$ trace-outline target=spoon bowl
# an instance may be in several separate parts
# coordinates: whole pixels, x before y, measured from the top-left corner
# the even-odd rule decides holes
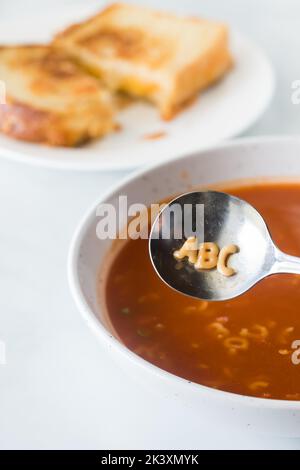
[[[300,259],[283,254],[274,244],[265,221],[256,209],[245,201],[225,193],[214,191],[198,191],[184,194],[176,198],[164,207],[155,220],[150,233],[149,244],[149,250],[152,263],[159,277],[170,287],[186,295],[209,301],[219,301],[231,299],[244,293],[259,281],[272,274],[286,272],[300,273]],[[175,259],[174,252],[182,247],[185,240],[191,236],[196,236],[199,242],[214,242],[221,248],[233,244],[238,247],[238,252],[228,258],[228,265],[235,270],[235,274],[229,277],[224,276],[217,269],[207,270],[196,270],[194,266],[188,262],[187,258],[179,261]]]

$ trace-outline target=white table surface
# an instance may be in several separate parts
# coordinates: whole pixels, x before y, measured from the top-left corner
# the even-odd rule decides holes
[[[0,341],[5,341],[7,365],[0,365],[0,448],[121,449],[133,448],[206,449],[237,449],[300,448],[300,440],[273,439],[259,436],[243,435],[229,428],[226,433],[218,431],[218,423],[201,423],[201,417],[190,416],[188,412],[142,390],[113,363],[86,325],[75,307],[69,292],[66,276],[66,258],[70,239],[78,221],[85,210],[104,190],[125,176],[121,173],[83,174],[41,170],[0,159]],[[266,134],[299,133],[300,107],[291,104],[291,82],[300,78],[300,4],[298,0],[187,0],[183,1],[164,1],[165,8],[222,18],[255,39],[270,55],[277,73],[277,91],[273,103],[263,117],[245,135]],[[21,19],[34,12],[33,23],[50,7],[59,9],[60,1],[22,0],[0,0],[0,22],[13,17]],[[88,0],[65,0],[72,16],[72,6],[79,4],[86,9],[102,3]],[[153,0],[152,5],[160,5],[161,1]]]

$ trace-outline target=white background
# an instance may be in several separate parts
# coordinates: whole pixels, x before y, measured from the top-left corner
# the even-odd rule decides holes
[[[189,416],[187,412],[139,388],[114,364],[82,320],[70,297],[66,275],[66,264],[69,242],[77,223],[85,210],[109,186],[120,179],[125,174],[77,173],[40,170],[0,159],[0,339],[6,343],[7,366],[0,366],[0,448],[97,448],[101,449],[150,448],[216,449],[261,448],[300,448],[300,440],[271,439],[259,436],[242,435],[229,428],[226,433],[218,431],[218,423],[201,423],[201,417]],[[273,103],[265,114],[245,135],[292,133],[300,133],[300,106],[291,104],[291,82],[300,78],[300,4],[298,0],[164,0],[164,8],[201,14],[222,19],[251,37],[265,49],[274,64],[277,75],[277,90]],[[41,0],[0,0],[0,22],[13,18],[20,21],[29,14],[32,19],[32,28],[40,15],[47,15],[47,8],[56,9],[59,19],[60,5],[70,9],[70,17],[74,8],[79,6],[84,11],[104,3],[86,0],[45,1]],[[150,0],[150,5],[162,5],[162,1]]]

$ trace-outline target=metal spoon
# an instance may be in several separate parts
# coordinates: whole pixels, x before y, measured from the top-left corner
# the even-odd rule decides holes
[[[170,287],[184,294],[201,299],[216,301],[227,300],[238,296],[247,291],[259,281],[270,275],[278,273],[289,273],[300,274],[300,258],[285,254],[278,249],[272,240],[264,219],[251,205],[240,199],[221,192],[211,191],[185,193],[172,201],[159,213],[155,220],[150,233],[149,248],[152,263],[159,277]],[[200,242],[215,242],[220,248],[229,244],[234,244],[238,246],[239,252],[229,257],[228,264],[235,269],[235,274],[229,277],[225,277],[215,269],[199,271],[185,259],[179,262],[174,257],[174,251],[180,249],[188,236],[196,236]],[[178,216],[179,212],[185,210],[186,217]]]

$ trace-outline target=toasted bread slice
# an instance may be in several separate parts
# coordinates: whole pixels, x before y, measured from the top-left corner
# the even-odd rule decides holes
[[[75,146],[105,134],[113,129],[113,105],[110,93],[100,84],[99,80],[85,72],[63,52],[52,47],[42,46],[26,46],[12,47],[0,47],[0,80],[6,84],[6,104],[0,104],[0,130],[6,134],[15,138],[29,141],[45,143],[57,146]]]
[[[227,27],[222,24],[197,18],[182,18],[166,13],[155,12],[147,8],[123,4],[113,4],[87,21],[72,26],[56,36],[55,43],[63,47],[94,73],[101,77],[106,84],[113,89],[121,90],[136,96],[150,99],[159,107],[162,117],[168,120],[188,101],[198,92],[222,76],[231,67],[232,59],[229,51]]]

